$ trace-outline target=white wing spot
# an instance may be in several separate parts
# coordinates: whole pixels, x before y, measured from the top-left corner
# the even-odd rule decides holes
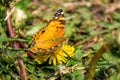
[[[64,12],[61,12],[61,14],[64,14]]]
[[[55,17],[55,19],[58,19],[58,17]]]

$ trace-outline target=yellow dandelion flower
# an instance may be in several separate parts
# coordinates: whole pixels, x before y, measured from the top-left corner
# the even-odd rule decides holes
[[[74,47],[69,45],[63,45],[60,47],[58,47],[54,50],[50,52],[42,52],[36,53],[36,55],[34,57],[35,61],[36,61],[40,64],[48,60],[48,63],[51,64],[56,65],[57,63],[60,64],[68,62],[67,61],[66,57],[70,56],[69,57],[75,56],[74,55]]]

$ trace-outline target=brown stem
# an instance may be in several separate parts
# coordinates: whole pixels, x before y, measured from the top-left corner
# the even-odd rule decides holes
[[[26,73],[23,62],[20,58],[17,58],[20,69],[20,76],[21,80],[27,80]],[[8,31],[10,37],[14,37],[15,34],[13,30],[10,17],[7,19],[7,23]],[[19,45],[23,42],[19,42],[19,43],[16,41],[13,42],[13,47],[15,48],[19,48]],[[6,12],[7,12],[7,15],[9,15],[10,11],[9,7]],[[28,56],[32,56],[33,58],[33,55],[29,53],[31,52],[29,51],[25,51],[30,55]],[[22,46],[23,47],[25,48],[26,47],[23,43]]]
[[[27,50],[24,50],[27,52],[28,56],[30,56],[32,59],[34,55],[33,55],[31,51]],[[21,42],[19,42],[19,43],[21,47],[22,48],[26,48],[25,43]]]
[[[8,29],[9,35],[10,37],[14,37],[15,34],[14,33],[12,26],[10,16],[7,20]],[[9,15],[10,11],[9,7],[7,10],[7,15]]]
[[[10,17],[8,17],[7,22],[8,32],[10,37],[14,37],[15,34],[13,30]],[[13,47],[15,48],[19,48],[19,46],[20,44],[22,48],[26,48],[27,47],[23,44],[25,43],[19,42],[19,43],[16,41],[13,42]],[[27,50],[26,49],[27,54],[31,57],[33,58],[33,56],[32,52],[31,52]],[[8,8],[6,12],[7,13],[7,17],[10,13],[10,9]]]
[[[19,58],[17,58],[20,70],[20,76],[21,80],[27,80],[26,71],[25,70],[23,61],[18,57]]]
[[[10,17],[7,19],[7,23],[8,31],[10,37],[14,37],[15,34],[13,30]],[[18,46],[16,41],[13,42],[13,47],[16,48],[20,47]],[[10,9],[8,8],[6,12],[8,16],[10,13]]]
[[[27,53],[32,59],[34,56],[31,51],[27,50],[26,51]]]
[[[85,78],[85,80],[93,80],[95,72],[96,66],[98,61],[101,57],[104,52],[109,50],[110,46],[110,45],[111,44],[107,43],[103,45],[96,53],[92,59],[90,63],[90,68],[89,66],[88,72]]]
[[[27,80],[26,75],[26,73],[23,65],[23,61],[19,58],[18,59],[17,58],[20,69],[20,76],[21,80]],[[11,21],[10,16],[7,20],[7,22],[8,32],[10,37],[14,37],[15,34],[13,30]],[[18,44],[15,40],[13,43],[13,47],[15,48],[19,48]],[[10,11],[9,7],[7,10],[7,15],[9,15]]]

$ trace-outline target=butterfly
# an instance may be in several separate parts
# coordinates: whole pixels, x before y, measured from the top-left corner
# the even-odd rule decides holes
[[[48,51],[55,48],[55,47],[59,45],[63,42],[64,38],[64,32],[65,20],[64,13],[62,9],[59,9],[54,15],[54,17],[49,21],[47,25],[38,31],[34,36],[32,41],[33,43],[33,45],[30,50],[34,52],[43,51],[47,51],[48,49]]]

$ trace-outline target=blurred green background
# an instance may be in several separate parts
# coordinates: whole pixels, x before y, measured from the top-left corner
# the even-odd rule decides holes
[[[120,80],[120,1],[118,0],[1,0],[0,3],[0,80],[20,80],[20,70],[18,62],[15,58],[18,56],[23,60],[25,69],[27,74],[27,79],[30,80],[85,80]],[[39,64],[37,63],[31,58],[26,54],[25,50],[30,48],[32,44],[32,38],[35,33],[41,28],[45,26],[50,19],[52,19],[52,18],[54,14],[58,9],[63,9],[65,16],[66,20],[65,29],[65,37],[68,44],[73,45],[75,48],[75,56],[71,58],[68,58],[68,62],[64,64],[55,66],[51,65],[46,64],[48,63]],[[6,12],[9,8],[11,12],[10,16],[13,30],[14,30],[14,37],[10,37],[8,31],[8,26],[5,20],[6,16]],[[14,41],[23,42],[26,47],[22,48],[14,49],[12,45]]]

